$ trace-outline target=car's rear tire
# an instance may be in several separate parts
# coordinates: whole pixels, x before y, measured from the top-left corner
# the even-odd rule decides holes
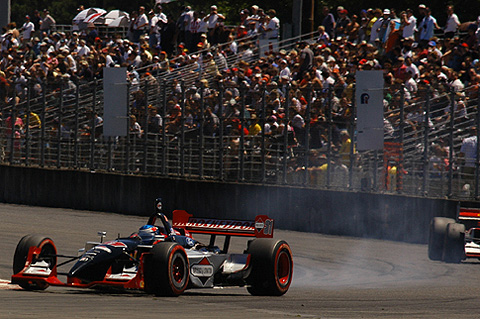
[[[443,260],[448,263],[460,263],[465,257],[465,225],[458,223],[449,223],[447,227],[445,238],[443,257]]]
[[[288,290],[292,280],[293,274],[293,261],[291,249],[285,241],[281,240],[276,241],[271,239],[260,238],[250,242],[247,253],[251,254],[251,272],[247,280],[248,285],[247,288],[250,294],[260,296],[258,295],[279,296],[285,294]]]
[[[442,217],[434,217],[431,221],[430,226],[428,248],[428,253],[429,259],[434,260],[443,260],[443,255],[444,247],[447,225],[451,223],[455,223],[454,219]]]
[[[145,286],[146,293],[152,293],[158,296],[178,296],[186,290],[189,282],[189,262],[184,248],[178,244],[173,242],[161,242],[152,247],[151,255],[147,258],[144,266]]]
[[[51,270],[56,266],[57,262],[56,256],[57,252],[54,242],[49,238],[38,235],[26,235],[18,243],[15,251],[13,263],[13,274],[16,274],[20,272],[25,268],[30,247],[37,247],[41,249],[40,254],[34,256],[33,264],[40,259],[48,263]],[[45,282],[20,282],[19,285],[26,290],[45,290],[49,285]]]

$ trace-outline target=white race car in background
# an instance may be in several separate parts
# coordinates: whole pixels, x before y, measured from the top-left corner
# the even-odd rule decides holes
[[[428,248],[428,252],[430,260],[438,260],[450,263],[458,263],[468,258],[480,258],[480,209],[474,208],[460,208],[458,215],[457,220],[451,218],[439,217],[434,217],[430,224],[430,228]]]

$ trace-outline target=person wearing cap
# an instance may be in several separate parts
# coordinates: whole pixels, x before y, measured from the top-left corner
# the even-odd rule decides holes
[[[454,12],[454,6],[449,4],[446,8],[447,15],[447,19],[446,24],[444,28],[444,35],[446,39],[449,39],[453,38],[457,30],[460,25],[460,22],[457,15]]]
[[[50,34],[51,30],[56,26],[56,22],[54,18],[52,17],[47,9],[44,9],[43,12],[43,17],[41,21],[40,22],[40,30],[43,34],[44,31],[46,34]]]
[[[279,68],[280,70],[279,74],[279,78],[284,78],[285,76],[287,80],[291,80],[291,71],[286,60],[285,59],[281,59],[280,62]]]
[[[346,36],[345,30],[347,26],[351,21],[349,17],[348,16],[348,11],[345,9],[340,9],[342,10],[337,10],[338,16],[336,23],[335,30],[335,36],[337,39]]]
[[[260,19],[260,15],[258,14],[259,8],[257,5],[252,5],[251,8],[251,15],[248,16],[246,20],[246,22],[249,26],[253,21],[256,29],[258,23]]]
[[[425,4],[419,4],[418,7],[419,17],[419,21],[421,21],[425,16],[425,11],[427,7],[426,8]]]
[[[91,50],[84,39],[81,39],[79,43],[79,45],[76,50],[77,56],[77,57],[81,58],[82,57],[87,56],[90,54]]]
[[[32,36],[34,31],[35,31],[35,27],[33,23],[32,23],[29,15],[26,15],[25,19],[26,21],[25,22],[20,29],[21,32],[23,32],[22,35],[23,39],[23,43],[29,42]]]
[[[381,43],[385,43],[387,39],[387,30],[389,26],[391,18],[390,14],[391,14],[390,8],[389,10],[388,8],[383,10],[383,17],[379,19],[381,23],[380,22],[380,27],[378,31],[378,39],[379,39]]]
[[[280,23],[279,19],[276,16],[276,12],[274,9],[270,9],[267,13],[270,18],[266,26],[266,30],[267,34],[266,38],[269,39],[278,39],[279,35]]]
[[[210,13],[204,17],[203,21],[208,21],[208,30],[207,37],[209,41],[213,46],[217,43],[215,37],[215,30],[216,30],[219,19],[221,19],[225,20],[225,17],[217,12],[218,9],[216,5],[212,5],[210,8]]]
[[[435,59],[439,60],[442,58],[443,54],[439,48],[437,47],[438,43],[436,41],[432,40],[428,42],[428,50],[432,56],[432,54],[437,58]]]

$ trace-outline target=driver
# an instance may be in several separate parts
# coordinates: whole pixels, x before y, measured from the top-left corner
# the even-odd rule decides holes
[[[155,236],[161,234],[160,229],[159,227],[151,225],[145,225],[139,228],[138,234],[141,238],[142,240],[142,244],[152,244],[155,240]]]

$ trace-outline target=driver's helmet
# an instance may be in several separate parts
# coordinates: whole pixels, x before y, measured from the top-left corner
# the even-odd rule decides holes
[[[139,228],[138,235],[142,238],[142,242],[145,243],[151,243],[154,241],[155,235],[161,234],[160,233],[160,231],[158,227],[151,225],[145,225]]]

